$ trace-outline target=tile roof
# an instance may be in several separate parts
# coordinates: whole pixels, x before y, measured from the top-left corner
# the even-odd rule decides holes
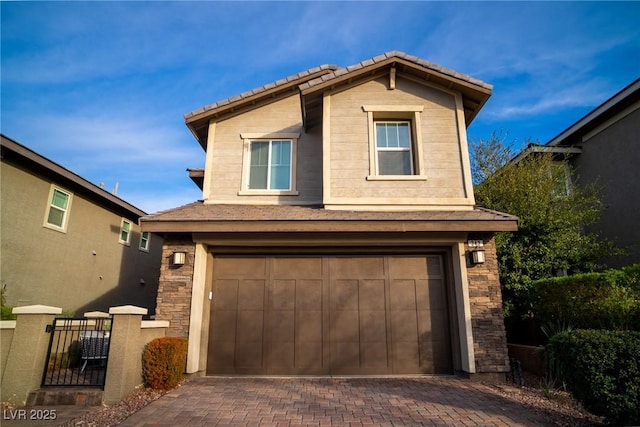
[[[307,89],[346,74],[351,73],[360,69],[374,65],[392,58],[397,58],[406,60],[422,67],[466,82],[488,90],[492,90],[493,86],[480,80],[476,79],[472,77],[438,65],[434,63],[427,61],[400,51],[390,51],[385,53],[349,66],[345,68],[339,68],[334,71],[299,85],[301,90]]]
[[[186,120],[197,115],[229,105],[260,94],[269,90],[284,86],[289,83],[296,82],[322,71],[329,71],[339,69],[338,65],[325,64],[289,76],[242,93],[213,103],[183,115]]]

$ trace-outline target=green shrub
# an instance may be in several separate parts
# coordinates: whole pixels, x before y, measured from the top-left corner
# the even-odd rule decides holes
[[[17,316],[16,315],[12,313],[12,311],[14,307],[12,306],[8,306],[4,305],[0,307],[0,320],[16,320]]]
[[[144,347],[142,358],[142,375],[145,386],[155,389],[167,390],[175,387],[179,384],[186,366],[187,344],[187,340],[182,338],[174,337],[161,337],[151,341]]]
[[[640,265],[636,265],[620,270],[611,270],[601,273],[589,273],[541,280],[534,282],[530,296],[531,305],[535,318],[539,324],[552,323],[565,323],[577,328],[587,329],[640,330]]]
[[[548,348],[550,359],[561,366],[562,378],[572,395],[594,414],[605,416],[609,421],[618,425],[640,425],[640,332],[632,331],[575,330],[558,334],[551,338]]]

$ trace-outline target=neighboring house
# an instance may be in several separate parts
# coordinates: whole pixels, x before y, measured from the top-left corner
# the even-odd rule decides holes
[[[6,289],[7,305],[18,306],[41,304],[73,311],[79,316],[88,311],[106,311],[110,306],[133,305],[147,308],[152,315],[155,311],[162,244],[160,235],[140,231],[138,219],[146,213],[68,170],[2,134],[1,141],[1,185],[0,198],[2,223],[1,228],[0,278]]]
[[[517,230],[517,217],[475,207],[465,129],[491,95],[491,85],[400,52],[390,52],[345,68],[323,65],[186,114],[186,123],[206,153],[204,170],[190,169],[188,174],[203,190],[203,200],[141,219],[142,230],[164,233],[164,252],[158,299],[158,319],[171,320],[170,333],[189,338],[188,372],[204,371],[208,374],[350,374],[483,374],[503,376],[508,364],[493,232]]]
[[[637,224],[640,214],[640,175],[638,171],[640,163],[640,78],[623,89],[544,145],[531,145],[516,157],[514,161],[537,152],[551,152],[567,159],[576,173],[576,181],[573,185],[587,185],[594,184],[600,188],[600,197],[606,209],[598,223],[588,228],[589,232],[595,232],[627,249],[627,255],[602,260],[610,267],[619,267],[640,262],[640,229]]]

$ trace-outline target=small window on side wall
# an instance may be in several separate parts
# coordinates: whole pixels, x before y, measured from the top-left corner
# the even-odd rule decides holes
[[[150,233],[148,232],[142,232],[140,236],[140,242],[139,249],[143,251],[147,252],[149,251],[150,239]]]
[[[119,243],[125,244],[126,246],[130,245],[131,231],[131,222],[125,219],[122,219],[119,237]]]
[[[66,232],[71,204],[73,194],[62,189],[52,185],[50,190],[47,210],[45,216],[44,226],[53,229],[57,231]]]

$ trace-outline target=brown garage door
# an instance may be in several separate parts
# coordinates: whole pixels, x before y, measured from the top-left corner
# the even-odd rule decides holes
[[[214,262],[214,276],[207,374],[280,374],[284,375],[339,374],[389,374],[452,373],[452,362],[448,315],[441,255],[423,256],[298,257],[254,257],[216,256]]]

